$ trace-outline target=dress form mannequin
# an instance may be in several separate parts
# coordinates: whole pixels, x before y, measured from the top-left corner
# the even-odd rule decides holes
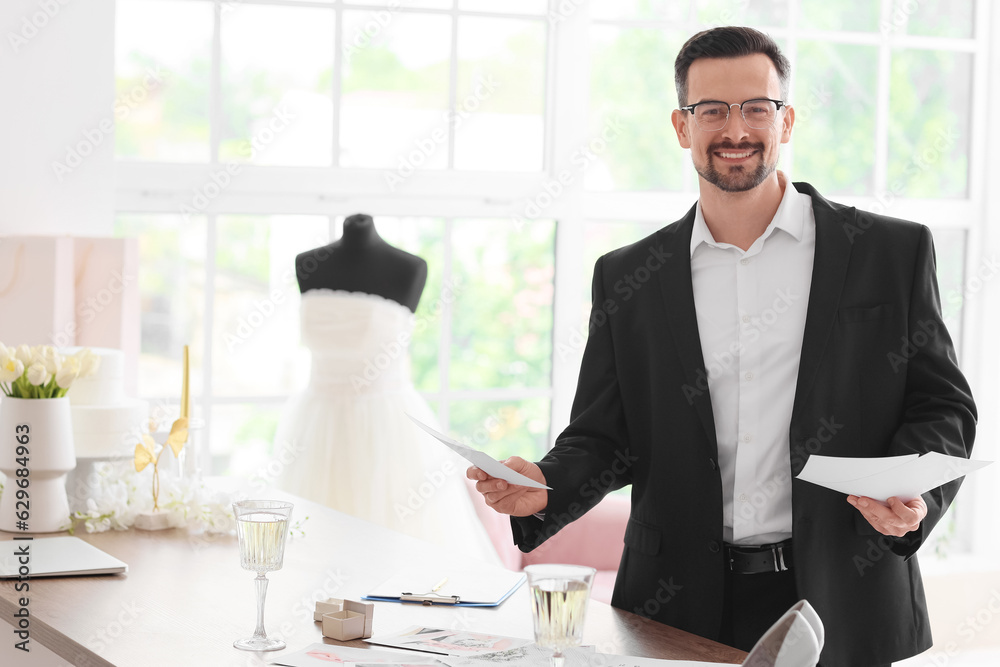
[[[372,217],[365,214],[355,214],[345,219],[343,236],[329,245],[303,252],[296,257],[296,273],[300,291],[304,293],[313,289],[329,289],[374,294],[397,302],[415,312],[427,278],[427,263],[421,258],[393,247],[383,240],[376,231]]]
[[[410,345],[417,319],[414,314],[426,282],[428,268],[425,260],[388,245],[376,232],[371,216],[358,214],[345,219],[343,236],[333,243],[301,253],[294,262],[301,296],[300,310],[302,343],[311,351],[310,384],[289,398],[275,434],[275,448],[284,464],[275,481],[277,487],[345,513],[437,544],[457,557],[499,564],[498,556],[475,509],[465,483],[463,459],[423,434],[406,415],[436,426],[434,413],[410,378]]]

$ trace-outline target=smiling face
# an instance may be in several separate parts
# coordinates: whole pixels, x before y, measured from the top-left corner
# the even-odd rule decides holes
[[[690,149],[695,169],[703,180],[727,192],[744,192],[757,187],[774,173],[778,161],[780,144],[789,141],[795,113],[790,107],[782,107],[773,126],[767,129],[753,129],[746,124],[737,106],[732,106],[726,126],[721,130],[712,132],[701,130],[689,111],[674,110],[672,119],[681,147]],[[782,99],[778,75],[770,58],[762,54],[733,58],[703,58],[692,62],[687,77],[688,104],[706,101],[720,101],[737,105],[748,99],[763,98]]]

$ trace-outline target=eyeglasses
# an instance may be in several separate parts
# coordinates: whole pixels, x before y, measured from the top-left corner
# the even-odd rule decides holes
[[[766,98],[759,98],[745,101],[740,104],[729,104],[717,101],[707,101],[680,107],[680,111],[691,111],[699,128],[705,131],[719,131],[725,127],[729,118],[731,107],[738,106],[746,124],[752,129],[768,129],[772,127],[776,119],[778,110],[787,105],[783,101]]]

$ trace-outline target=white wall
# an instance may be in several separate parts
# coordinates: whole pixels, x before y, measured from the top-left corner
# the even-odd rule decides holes
[[[113,113],[114,99],[114,0],[4,0],[0,5],[0,204],[0,235],[22,233],[49,234],[71,232],[80,235],[110,235],[114,211]],[[68,172],[56,175],[53,162],[67,165]],[[67,155],[73,153],[88,153],[78,161]]]

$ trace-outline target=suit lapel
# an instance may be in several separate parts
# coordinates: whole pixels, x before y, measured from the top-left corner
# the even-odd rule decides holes
[[[804,183],[794,183],[796,189],[811,196],[816,224],[816,239],[814,261],[797,381],[792,413],[792,423],[798,418],[805,400],[812,388],[836,319],[851,253],[851,236],[848,226],[854,224],[856,212],[854,208],[836,207],[819,195],[815,189]]]
[[[667,321],[684,371],[685,381],[689,389],[685,391],[701,421],[713,451],[717,451],[716,432],[697,322],[693,291],[690,257],[690,242],[697,203],[684,218],[662,230],[658,235],[670,257],[663,270],[658,272],[660,288],[667,313]]]

